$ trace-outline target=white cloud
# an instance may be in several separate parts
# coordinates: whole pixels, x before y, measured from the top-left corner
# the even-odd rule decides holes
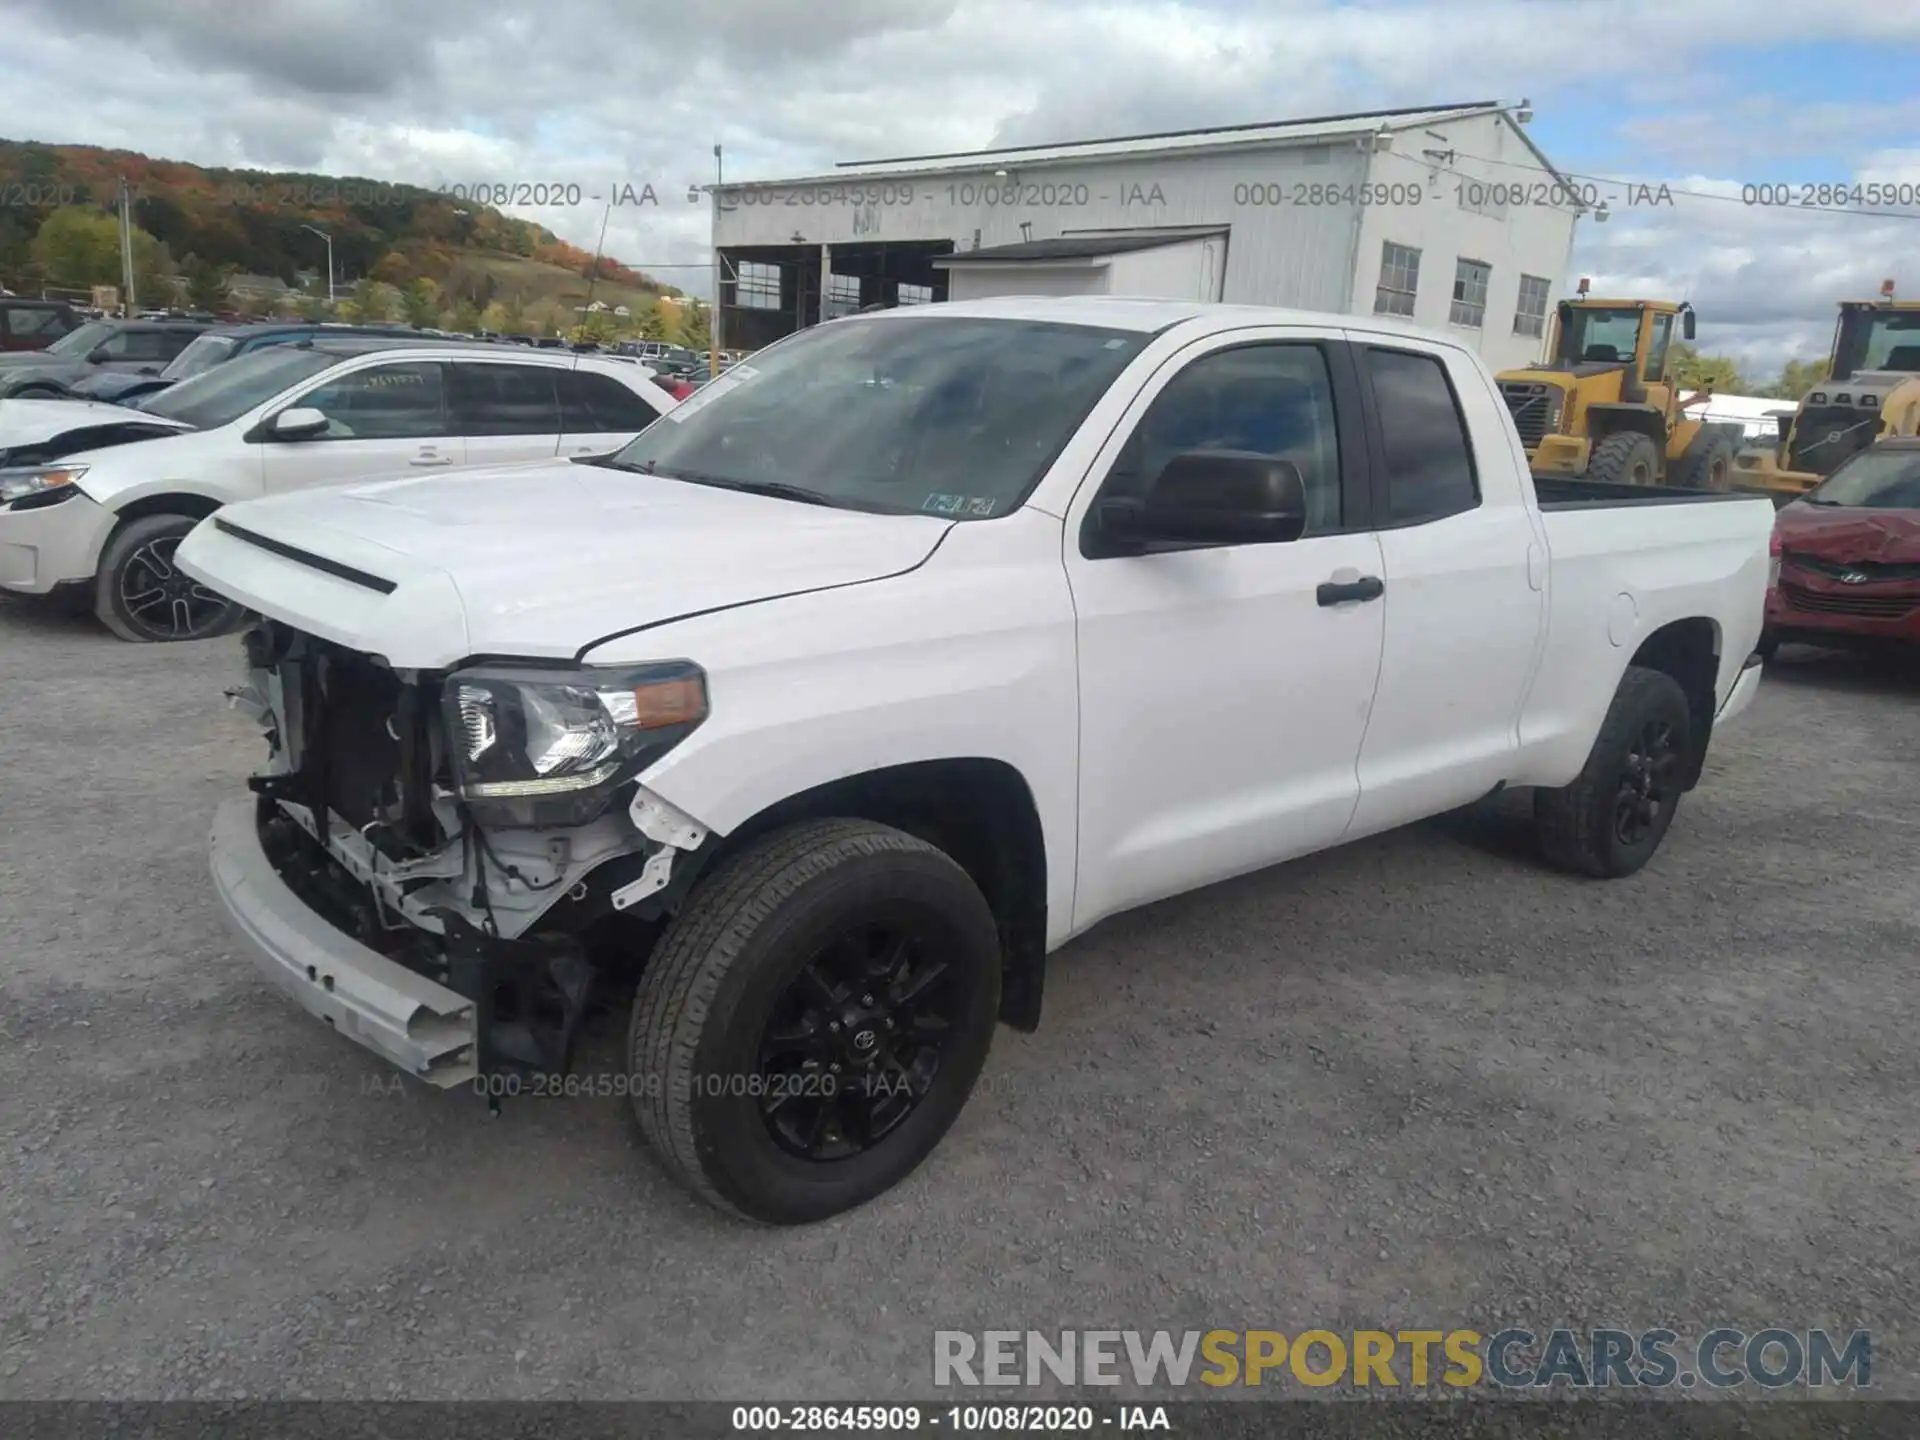
[[[765,0],[636,7],[610,0],[412,0],[253,0],[238,9],[224,0],[13,0],[0,65],[0,135],[115,146],[204,163],[305,169],[427,184],[496,180],[580,184],[583,203],[516,211],[589,248],[606,220],[608,251],[692,289],[706,287],[707,209],[686,203],[686,186],[711,179],[713,143],[724,142],[730,179],[819,172],[840,161],[1445,101],[1531,96],[1546,122],[1559,95],[1603,93],[1615,104],[1587,145],[1624,156],[1634,178],[1722,198],[1677,197],[1672,210],[1616,209],[1608,225],[1583,224],[1575,264],[1602,288],[1687,296],[1700,310],[1702,346],[1730,351],[1758,372],[1824,349],[1836,299],[1873,293],[1920,241],[1920,220],[1798,214],[1740,204],[1741,183],[1800,168],[1799,156],[1849,154],[1862,178],[1920,183],[1920,101],[1862,104],[1839,92],[1813,105],[1757,93],[1740,72],[1745,48],[1802,32],[1807,10],[1796,0],[1438,0],[1341,6],[1320,0],[847,0],[823,7]],[[1920,6],[1834,8],[1820,15],[1821,40],[1920,48]],[[659,204],[612,211],[584,196],[652,184]]]

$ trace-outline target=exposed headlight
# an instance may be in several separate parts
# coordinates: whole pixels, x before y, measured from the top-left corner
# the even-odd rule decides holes
[[[0,469],[0,505],[6,505],[21,499],[74,484],[87,472],[87,465],[74,466]]]
[[[586,823],[604,810],[613,790],[680,741],[707,716],[705,672],[689,662],[675,661],[638,666],[552,671],[482,667],[454,673],[444,687],[442,705],[456,789],[480,819],[515,825],[572,825]]]

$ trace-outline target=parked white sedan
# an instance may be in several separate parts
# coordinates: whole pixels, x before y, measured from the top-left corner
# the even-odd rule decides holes
[[[83,590],[103,624],[125,640],[182,640],[218,634],[237,619],[236,607],[175,569],[172,551],[199,520],[226,504],[294,490],[384,476],[606,453],[624,445],[676,403],[646,367],[622,360],[489,346],[365,339],[337,339],[274,347],[243,356],[145,401],[143,410],[68,401],[0,400],[0,588],[30,594]]]

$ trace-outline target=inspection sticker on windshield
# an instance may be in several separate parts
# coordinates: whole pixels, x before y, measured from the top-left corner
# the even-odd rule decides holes
[[[757,369],[746,365],[736,365],[732,369],[713,379],[665,413],[665,418],[676,423],[684,422],[690,415],[725,393],[758,375]]]
[[[997,501],[992,497],[971,497],[939,493],[928,494],[922,506],[923,511],[939,514],[960,515],[977,518],[991,516]]]

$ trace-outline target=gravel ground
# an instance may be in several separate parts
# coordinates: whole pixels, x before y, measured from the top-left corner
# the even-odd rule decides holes
[[[935,1328],[1588,1327],[1872,1328],[1878,1392],[1916,1397],[1913,1314],[1920,1287],[1920,1123],[1913,1100],[1920,1003],[1920,677],[1809,651],[1785,652],[1648,871],[1622,884],[1577,883],[1529,861],[1512,810],[1421,826],[1120,917],[1055,957],[1040,1034],[1001,1032],[980,1094],[920,1173],[863,1211],[796,1232],[742,1228],[682,1196],[632,1139],[618,1100],[519,1101],[492,1120],[476,1097],[387,1084],[390,1072],[271,993],[229,944],[204,875],[204,828],[256,759],[259,742],[221,704],[235,643],[136,648],[44,607],[0,601],[0,910],[9,940],[0,990],[0,1393],[10,1397],[863,1398],[929,1396]]]

